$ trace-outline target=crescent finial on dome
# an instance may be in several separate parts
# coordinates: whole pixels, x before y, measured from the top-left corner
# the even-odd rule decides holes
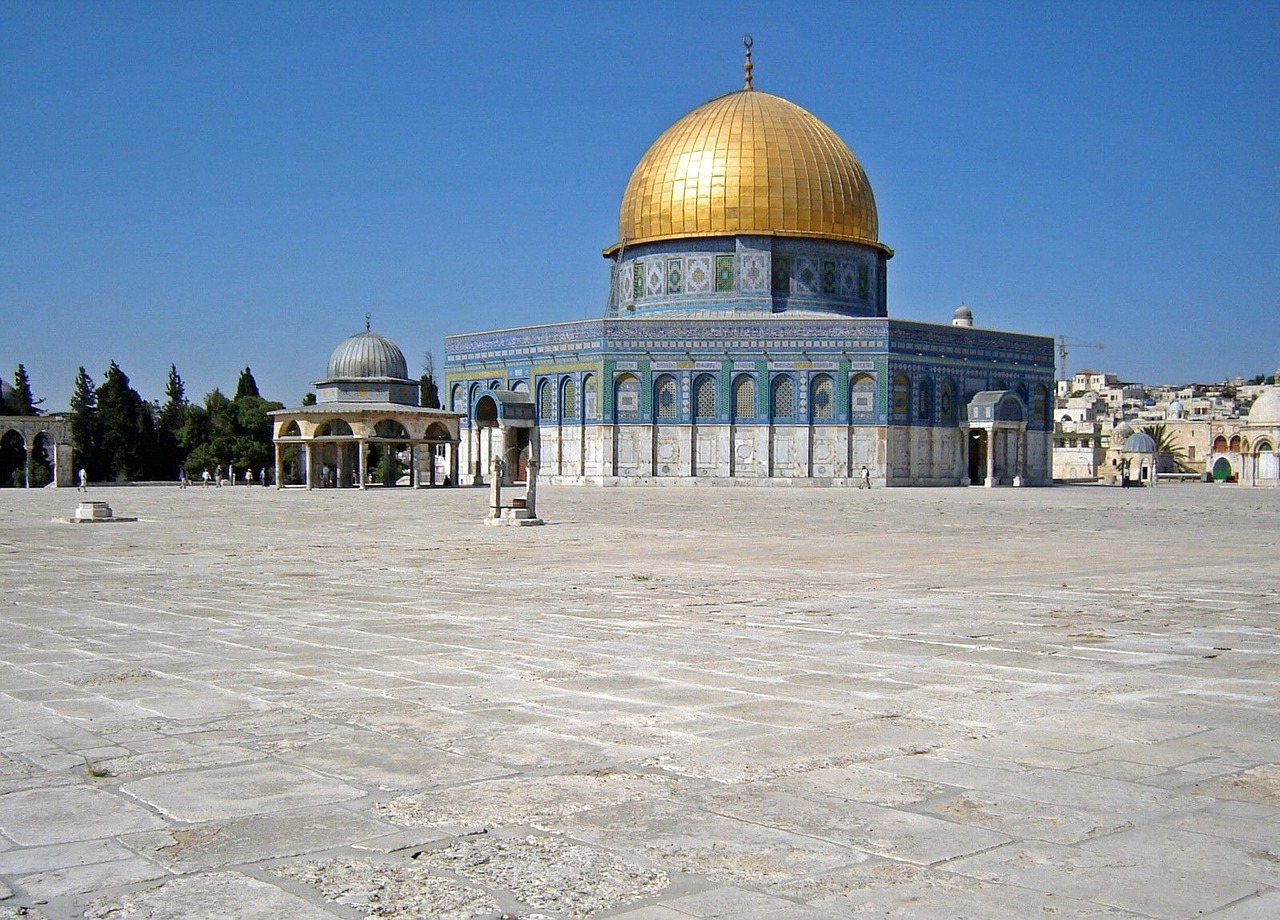
[[[370,311],[365,313],[366,327],[366,331],[371,331],[371,315]]]
[[[752,90],[752,74],[753,68],[752,59],[752,50],[753,40],[751,34],[744,34],[743,38],[743,42],[745,50],[744,75],[744,90]]]

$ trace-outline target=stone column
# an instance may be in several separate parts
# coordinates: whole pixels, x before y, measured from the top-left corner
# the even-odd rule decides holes
[[[346,487],[344,480],[348,476],[347,463],[346,464],[348,444],[340,442],[336,445],[335,468],[336,468],[335,479],[336,488],[342,489]]]
[[[495,519],[500,516],[501,484],[501,459],[495,456],[491,458],[490,464],[491,469],[489,517]]]
[[[274,459],[275,485],[277,489],[283,488],[283,445],[277,441],[274,445]]]
[[[449,474],[451,483],[455,486],[461,485],[459,480],[460,468],[460,454],[461,440],[460,439],[451,441],[449,447]]]
[[[310,442],[303,444],[304,452],[304,463],[305,471],[304,478],[306,487],[309,491],[315,487],[313,483],[314,477],[313,459],[312,452],[312,446]]]
[[[994,487],[995,483],[995,461],[997,445],[997,430],[994,426],[988,430],[987,459],[987,474],[985,484],[986,487]]]
[[[536,518],[536,485],[539,462],[531,455],[526,464],[527,471],[526,476],[526,507],[529,517]]]
[[[362,490],[366,488],[367,475],[366,468],[366,442],[362,439],[357,441],[357,447],[358,453],[357,464],[359,483],[358,488]]]
[[[1025,450],[1024,450],[1026,435],[1025,429],[1014,430],[1013,435],[1015,439],[1015,456],[1013,485],[1020,488],[1023,484],[1023,465],[1025,461]]]

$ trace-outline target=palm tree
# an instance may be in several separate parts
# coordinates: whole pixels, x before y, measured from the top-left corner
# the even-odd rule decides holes
[[[1177,444],[1175,437],[1167,428],[1164,423],[1142,427],[1142,431],[1151,436],[1155,443],[1156,469],[1167,472],[1193,472],[1187,460],[1185,449]]]

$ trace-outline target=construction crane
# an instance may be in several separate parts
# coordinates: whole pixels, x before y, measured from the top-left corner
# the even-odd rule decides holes
[[[1059,336],[1057,341],[1058,345],[1058,355],[1060,360],[1061,372],[1061,379],[1066,380],[1072,379],[1067,366],[1068,348],[1089,348],[1104,349],[1106,345],[1099,343],[1090,343],[1068,342],[1064,336]]]

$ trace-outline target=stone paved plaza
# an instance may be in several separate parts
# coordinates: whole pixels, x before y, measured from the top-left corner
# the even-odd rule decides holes
[[[484,528],[486,490],[333,492],[143,487],[90,490],[137,523],[69,525],[75,491],[0,492],[0,917],[210,918],[791,918],[1280,917],[1279,491],[1192,484],[1147,490],[1083,487],[1030,490],[542,489],[543,528]]]

